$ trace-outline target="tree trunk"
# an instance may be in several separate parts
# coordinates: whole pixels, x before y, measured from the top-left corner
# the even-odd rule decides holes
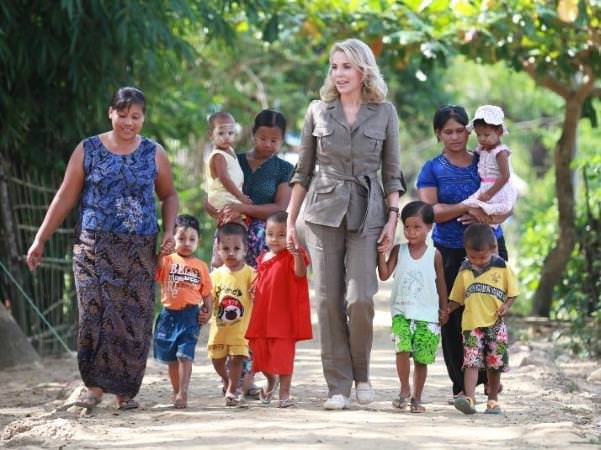
[[[554,157],[555,167],[555,178],[556,194],[559,217],[558,223],[559,233],[554,246],[546,257],[541,272],[540,281],[534,296],[533,315],[548,317],[550,313],[554,289],[556,285],[561,279],[566,266],[570,258],[576,242],[575,224],[575,206],[573,176],[571,165],[575,152],[578,123],[581,117],[582,101],[579,96],[574,95],[566,99],[565,115],[562,130],[562,134],[556,146]]]

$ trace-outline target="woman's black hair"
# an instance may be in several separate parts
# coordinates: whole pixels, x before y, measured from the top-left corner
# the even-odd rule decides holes
[[[469,123],[469,117],[466,111],[462,106],[454,105],[444,105],[439,107],[434,116],[433,121],[433,126],[435,133],[441,130],[447,122],[451,119],[455,119],[459,123],[465,126]]]
[[[194,217],[190,215],[186,214],[181,214],[176,217],[175,228],[193,228],[196,232],[200,234],[200,229],[198,220]]]
[[[402,209],[401,214],[401,219],[404,224],[406,219],[412,217],[420,217],[425,224],[430,225],[434,223],[434,212],[433,207],[429,204],[422,201],[414,201],[409,203]]]
[[[282,133],[282,136],[285,136],[287,122],[283,114],[277,111],[268,109],[264,109],[256,115],[253,126],[252,131],[253,135],[255,134],[259,127],[265,126],[266,127],[276,127],[280,129]]]
[[[146,106],[145,97],[142,91],[135,87],[128,86],[126,87],[122,87],[117,90],[114,95],[109,106],[115,110],[120,111],[128,109],[133,105],[139,105],[144,113],[146,112]]]

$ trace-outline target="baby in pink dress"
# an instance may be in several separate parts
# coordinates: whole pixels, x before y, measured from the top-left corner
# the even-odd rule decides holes
[[[484,105],[479,107],[467,127],[469,131],[474,130],[479,143],[475,151],[479,154],[478,171],[481,181],[481,185],[478,191],[462,202],[468,206],[481,208],[488,215],[508,214],[514,207],[517,197],[516,190],[511,181],[512,171],[510,163],[510,149],[500,141],[501,136],[508,132],[503,122],[504,114],[500,107],[492,105]]]

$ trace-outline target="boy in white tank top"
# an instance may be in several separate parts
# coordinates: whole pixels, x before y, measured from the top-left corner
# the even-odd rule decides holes
[[[408,242],[394,246],[387,260],[384,253],[378,253],[378,273],[381,280],[386,280],[394,273],[394,281],[391,298],[392,330],[395,344],[397,372],[401,383],[400,393],[392,402],[393,406],[403,409],[409,404],[411,413],[422,413],[426,411],[420,400],[427,375],[427,365],[434,362],[440,339],[440,326],[448,320],[447,303],[447,292],[443,269],[443,263],[441,253],[431,245],[427,244],[426,240],[434,221],[434,212],[432,206],[418,200],[406,205],[401,212],[404,234]],[[410,364],[410,355],[414,361],[414,378],[413,395],[409,384]]]

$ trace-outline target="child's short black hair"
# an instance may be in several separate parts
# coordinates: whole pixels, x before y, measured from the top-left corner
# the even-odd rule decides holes
[[[186,214],[181,214],[176,217],[175,228],[193,228],[196,232],[200,234],[200,229],[198,220],[194,217],[190,215]]]
[[[224,224],[217,229],[217,242],[220,243],[223,237],[227,235],[237,235],[241,237],[245,246],[248,246],[248,233],[246,228],[242,224],[235,222],[229,222]]]
[[[216,112],[210,115],[208,119],[208,132],[211,133],[214,129],[217,121],[230,122],[235,123],[235,119],[231,114],[226,112],[220,111],[221,112]]]
[[[271,215],[267,218],[266,222],[269,222],[281,224],[286,224],[287,222],[288,215],[286,211],[277,211]]]
[[[497,241],[493,231],[489,225],[476,223],[468,226],[465,231],[463,240],[465,248],[477,251],[490,249],[497,246]]]
[[[412,201],[403,208],[401,212],[401,219],[403,223],[410,217],[415,217],[419,216],[425,224],[430,225],[434,223],[434,212],[433,207],[429,204],[422,201]]]

